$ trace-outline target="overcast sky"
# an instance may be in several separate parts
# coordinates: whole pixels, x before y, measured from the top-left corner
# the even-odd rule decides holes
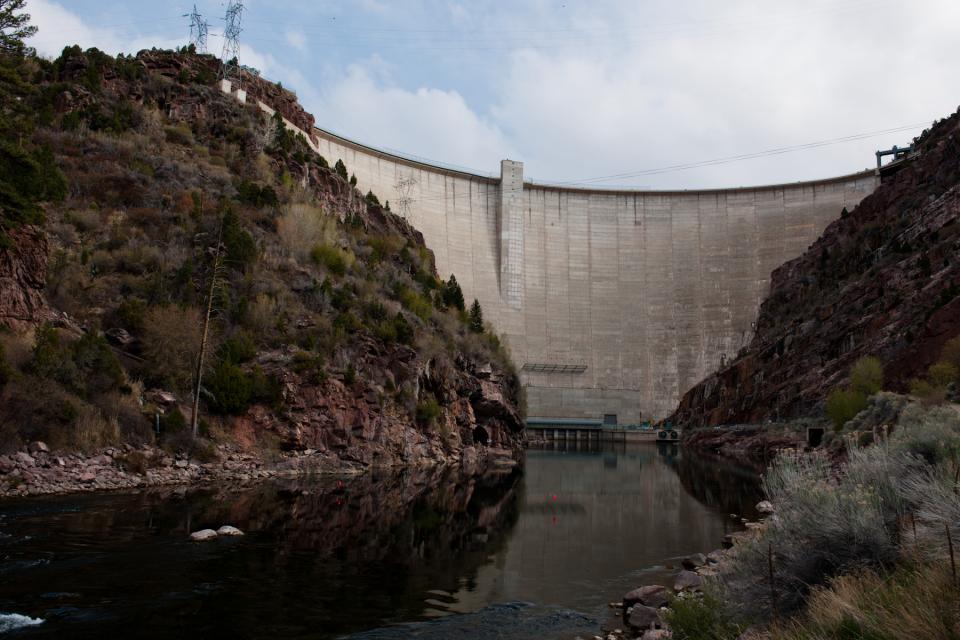
[[[747,185],[801,180],[848,173],[873,165],[875,149],[908,142],[930,122],[954,112],[960,100],[960,0],[463,0],[246,0],[240,61],[293,89],[321,127],[371,145],[485,172],[497,172],[501,157],[524,161],[526,177],[544,181],[671,188]],[[42,55],[57,56],[64,45],[96,46],[110,53],[187,44],[189,1],[28,0],[28,9],[40,31],[31,42]],[[909,127],[913,128],[774,155],[651,173],[655,170]],[[210,22],[209,50],[221,53],[225,1],[197,0],[196,7]]]

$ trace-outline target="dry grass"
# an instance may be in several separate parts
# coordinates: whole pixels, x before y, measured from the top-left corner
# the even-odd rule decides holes
[[[873,640],[896,640],[910,638],[949,639],[960,638],[960,591],[954,586],[949,563],[940,563],[935,565],[907,563],[887,578],[869,571],[837,577],[828,587],[815,590],[810,596],[808,611],[802,618],[771,630],[773,640],[816,640],[838,638]]]
[[[120,440],[120,428],[116,419],[104,415],[99,409],[85,406],[81,410],[72,431],[71,437],[73,446],[82,451],[91,452],[107,446],[117,444]]]
[[[309,258],[311,250],[318,244],[330,245],[335,243],[339,237],[335,218],[326,214],[324,210],[320,207],[308,204],[291,204],[285,208],[284,212],[277,222],[277,232],[280,239],[293,257],[305,263]]]

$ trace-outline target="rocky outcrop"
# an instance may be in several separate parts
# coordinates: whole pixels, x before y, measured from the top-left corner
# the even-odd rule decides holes
[[[955,257],[960,246],[960,113],[937,123],[917,141],[918,153],[851,212],[844,212],[803,255],[773,271],[770,294],[761,306],[753,339],[736,359],[686,393],[671,420],[683,426],[753,423],[813,414],[831,388],[843,383],[853,363],[863,355],[878,356],[884,363],[888,385],[899,389],[934,362],[943,344],[960,332],[960,263]]]
[[[485,449],[505,450],[518,457],[521,453],[523,424],[514,407],[505,399],[500,378],[478,379],[471,373],[469,365],[458,368],[437,367],[407,346],[385,347],[370,340],[365,352],[353,360],[358,374],[353,384],[331,377],[319,382],[294,370],[295,351],[261,353],[257,363],[265,373],[276,376],[282,383],[285,410],[281,416],[267,406],[255,406],[239,422],[246,422],[254,432],[269,431],[279,436],[283,447],[289,449],[309,449],[347,461],[368,466],[388,466],[406,464],[459,463],[485,457]],[[428,390],[443,402],[438,417],[411,429],[410,410],[382,386],[373,382],[372,371],[387,372],[389,379],[417,379],[421,390]]]
[[[0,326],[17,331],[23,330],[54,317],[54,313],[47,303],[43,295],[46,276],[48,246],[46,237],[40,229],[32,226],[24,226],[6,231],[11,247],[0,247]]]

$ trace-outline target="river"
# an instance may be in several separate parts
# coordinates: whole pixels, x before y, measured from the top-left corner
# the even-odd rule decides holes
[[[0,631],[32,621],[9,634],[21,638],[350,638],[354,640],[460,638],[564,638],[594,634],[611,616],[606,604],[636,586],[670,580],[684,555],[716,549],[723,535],[741,526],[730,514],[751,516],[759,495],[755,476],[730,466],[693,458],[673,447],[597,445],[584,449],[530,449],[522,468],[470,479],[439,469],[370,474],[340,479],[325,477],[233,486],[12,500],[0,504]],[[240,527],[247,535],[197,544],[187,539],[190,531],[224,524]]]

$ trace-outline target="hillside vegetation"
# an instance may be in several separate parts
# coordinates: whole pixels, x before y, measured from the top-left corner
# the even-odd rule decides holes
[[[0,232],[0,345],[0,445],[9,451],[39,439],[53,447],[88,450],[110,445],[158,442],[173,449],[215,450],[212,443],[229,442],[248,447],[315,450],[328,457],[365,464],[457,460],[485,444],[516,448],[520,439],[522,396],[517,377],[496,336],[483,323],[479,305],[469,314],[454,276],[440,279],[420,234],[373,195],[356,192],[342,161],[317,155],[285,126],[278,113],[297,123],[306,117],[291,93],[260,79],[246,77],[250,91],[279,110],[273,119],[215,88],[219,61],[187,52],[150,52],[113,58],[97,50],[69,47],[53,62],[23,53],[5,56],[0,67]],[[211,307],[210,338],[204,357],[198,440],[190,437],[191,402],[209,302]]]

